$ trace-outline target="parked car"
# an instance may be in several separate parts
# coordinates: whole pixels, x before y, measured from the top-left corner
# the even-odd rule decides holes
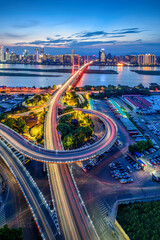
[[[127,165],[127,169],[129,173],[132,173],[132,171],[130,167],[128,166]]]

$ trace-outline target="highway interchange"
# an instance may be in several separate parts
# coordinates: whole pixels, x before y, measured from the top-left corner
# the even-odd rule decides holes
[[[119,141],[123,143],[118,146],[114,146],[112,150],[105,155],[101,163],[94,168],[87,172],[82,173],[82,170],[75,164],[73,168],[73,172],[80,191],[81,191],[82,197],[85,203],[93,222],[99,236],[101,240],[109,239],[113,239],[112,232],[114,230],[119,238],[121,239],[119,234],[118,229],[115,229],[115,222],[117,206],[118,203],[128,201],[133,201],[136,199],[141,201],[146,199],[146,201],[152,199],[158,200],[160,196],[160,191],[159,184],[152,181],[151,171],[148,167],[143,171],[137,171],[128,163],[124,157],[124,155],[128,149],[128,145],[133,143],[133,141],[120,121],[115,119],[116,118],[109,108],[104,100],[95,100],[94,103],[96,110],[104,113],[115,121],[117,125],[118,129],[119,137],[118,135]],[[133,173],[131,175],[135,182],[127,184],[122,184],[117,180],[111,177],[110,170],[108,164],[112,162],[117,162],[121,160],[123,167],[129,165],[132,169]]]
[[[82,149],[70,151],[64,151],[58,134],[56,128],[58,121],[58,108],[64,108],[60,104],[60,98],[65,91],[69,88],[76,77],[80,74],[77,70],[64,84],[64,85],[55,92],[50,101],[45,123],[45,149],[38,147],[27,141],[21,136],[0,123],[0,136],[16,149],[24,155],[38,161],[44,162],[47,167],[48,177],[51,194],[54,207],[59,220],[61,235],[59,235],[52,218],[52,214],[38,188],[29,174],[11,151],[5,144],[0,141],[0,148],[1,156],[9,167],[16,178],[29,205],[43,239],[100,239],[107,238],[112,240],[112,233],[115,217],[117,202],[137,198],[146,198],[159,196],[159,189],[156,184],[151,181],[150,173],[147,171],[133,172],[135,182],[130,185],[123,185],[114,182],[109,173],[108,163],[116,159],[124,161],[123,154],[127,151],[128,147],[132,142],[122,124],[116,120],[104,101],[95,101],[97,111],[85,109],[74,109],[86,113],[101,119],[105,127],[105,132],[102,138],[94,144]],[[81,180],[77,187],[72,175],[69,165],[64,163],[71,163],[90,159],[110,149],[113,145],[117,137],[117,125],[120,133],[120,141],[126,144],[117,148],[107,155],[108,160],[103,162],[94,170],[89,173],[81,174]],[[106,210],[109,214],[106,221],[108,225],[105,224],[106,232],[103,232],[103,237],[99,231],[102,226],[98,225],[97,222],[102,217],[97,215],[96,206],[92,199],[100,206],[102,205],[102,199],[105,199]],[[84,200],[91,216],[93,223],[92,222],[81,197],[78,188],[80,188]],[[84,70],[87,65],[81,68],[80,71]],[[75,176],[79,176],[75,170]],[[98,231],[96,232],[94,225]]]
[[[115,142],[117,134],[117,128],[115,123],[107,116],[98,112],[90,110],[83,110],[85,113],[94,115],[101,119],[105,126],[105,136],[95,144],[83,150],[79,149],[71,151],[62,151],[60,140],[56,130],[57,120],[57,110],[60,105],[59,100],[61,96],[73,82],[91,63],[91,62],[81,67],[78,71],[73,74],[53,96],[49,106],[45,124],[45,149],[40,148],[23,139],[22,137],[13,131],[1,124],[0,127],[0,136],[4,139],[17,150],[23,154],[35,160],[47,163],[49,182],[53,202],[55,199],[55,204],[58,214],[62,231],[62,235],[67,239],[98,239],[98,236],[91,221],[83,202],[79,195],[79,193],[71,176],[68,165],[64,164],[51,164],[54,163],[69,163],[77,161],[82,161],[93,157],[102,153],[110,148]],[[54,232],[55,226],[52,221],[50,222],[51,213],[47,214],[45,209],[36,210],[36,206],[40,204],[41,198],[39,201],[35,198],[35,194],[31,186],[32,184],[26,181],[22,166],[17,161],[13,161],[13,156],[8,153],[9,150],[1,143],[1,150],[3,158],[12,171],[27,199],[29,204],[34,206],[36,213],[32,212],[39,227],[39,230],[43,239],[52,239],[57,238],[57,231]],[[52,223],[54,227],[50,227]],[[46,217],[50,219],[45,220]]]

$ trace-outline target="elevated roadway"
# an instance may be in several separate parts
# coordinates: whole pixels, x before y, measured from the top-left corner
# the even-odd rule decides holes
[[[88,240],[97,240],[98,236],[90,219],[83,202],[81,201],[79,193],[70,173],[69,166],[66,164],[52,164],[48,163],[47,166],[49,178],[51,194],[54,198],[56,208],[62,233],[65,239],[76,240],[81,240],[79,239]],[[60,105],[59,106],[59,101],[60,97],[65,89],[62,87],[57,94],[57,96],[53,97],[53,100],[48,110],[45,123],[46,123],[45,128],[45,142],[46,148],[59,151],[64,147],[61,144],[60,139],[56,129],[57,123],[58,122],[57,115],[57,109]]]
[[[115,124],[110,118],[103,114],[96,111],[85,109],[76,109],[78,110],[88,114],[91,114],[101,119],[105,126],[105,133],[103,137],[97,142],[87,147],[82,149],[78,149],[70,151],[54,150],[50,150],[39,147],[33,144],[22,137],[22,136],[15,132],[13,130],[2,124],[0,124],[0,136],[6,140],[9,143],[16,149],[24,155],[34,160],[49,163],[55,163],[59,164],[64,163],[68,163],[80,161],[84,161],[88,159],[92,158],[108,150],[114,143],[116,139],[117,133],[117,129]],[[50,130],[47,134],[48,136],[49,134],[48,138],[56,138],[56,133],[52,133]]]
[[[0,140],[0,155],[4,160],[7,165],[8,166],[15,177],[21,189],[26,200],[27,201],[36,223],[40,233],[42,237],[42,239],[48,240],[55,239],[61,239],[61,238],[58,233],[55,225],[51,216],[51,214],[50,209],[38,187],[37,186],[26,169],[20,161],[8,147]]]
[[[85,239],[99,239],[94,228],[90,221],[84,206],[80,200],[72,179],[67,163],[82,161],[92,158],[108,150],[115,142],[117,135],[117,129],[116,124],[107,116],[94,110],[75,109],[90,114],[91,114],[101,119],[104,124],[106,130],[104,136],[96,143],[83,149],[78,149],[70,151],[63,151],[61,145],[60,140],[56,130],[57,122],[58,121],[57,116],[58,107],[61,107],[59,103],[60,97],[82,72],[89,66],[90,62],[81,67],[77,72],[72,75],[54,95],[50,103],[45,124],[45,143],[47,150],[36,146],[26,140],[21,136],[9,128],[0,123],[0,136],[13,146],[16,149],[24,155],[41,162],[47,163],[51,192],[54,196],[57,210],[63,232],[64,238],[74,240]],[[56,164],[50,164],[52,163],[58,163]],[[48,239],[54,239],[52,237]]]

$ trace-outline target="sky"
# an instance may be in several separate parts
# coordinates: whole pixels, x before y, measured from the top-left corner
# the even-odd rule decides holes
[[[87,54],[98,54],[99,49],[105,48],[106,53],[111,53],[116,55],[146,53],[153,53],[160,55],[160,0],[136,0],[132,1],[124,0],[116,0],[112,1],[104,0],[83,0],[79,1],[67,0],[15,0],[0,0],[0,45],[8,46],[10,51],[14,51],[18,54],[22,54],[24,49],[28,49],[31,54],[34,52],[35,47],[45,46],[45,53],[55,54],[70,53],[74,48],[76,53],[84,55]]]

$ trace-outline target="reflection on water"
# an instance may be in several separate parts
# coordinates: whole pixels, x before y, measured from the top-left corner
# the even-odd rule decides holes
[[[134,72],[129,71],[132,70],[156,70],[160,70],[160,68],[158,67],[132,67],[112,66],[104,66],[106,67],[91,66],[90,69],[99,69],[114,70],[118,72],[118,74],[85,74],[82,81],[78,84],[78,86],[91,85],[106,85],[106,86],[110,84],[115,85],[117,86],[118,84],[132,86],[136,86],[141,83],[146,87],[148,87],[150,83],[156,83],[160,84],[160,76],[148,75],[141,75]]]
[[[78,85],[78,86],[91,85],[95,86],[98,85],[106,85],[106,86],[110,84],[115,85],[117,86],[118,84],[131,86],[135,86],[141,83],[146,87],[148,87],[150,82],[151,83],[156,83],[160,84],[160,76],[148,75],[141,75],[134,72],[129,71],[132,70],[160,70],[160,68],[156,67],[132,67],[112,66],[91,66],[90,69],[114,70],[118,72],[120,74],[85,74],[80,81]],[[47,71],[47,74],[54,75],[61,75],[61,77],[19,77],[15,76],[11,77],[11,76],[0,77],[0,86],[4,85],[9,86],[27,86],[31,87],[33,86],[40,87],[53,86],[53,84],[61,84],[71,75],[68,73],[48,73]],[[57,66],[35,65],[13,64],[0,64],[0,68],[24,68],[29,69],[27,68],[42,69],[47,69],[66,68],[70,68],[70,66]],[[45,73],[35,72],[40,74],[44,74]]]
[[[26,77],[8,76],[1,76],[0,79],[0,86],[4,86],[2,85],[9,86],[22,86],[33,87],[31,86],[40,87],[44,87],[51,86],[51,88],[54,84],[58,85],[63,83],[70,75],[69,73],[65,73],[47,72],[48,73],[42,72],[35,72],[35,74],[39,74],[44,75],[42,74],[53,75],[62,75],[59,77]],[[56,66],[37,65],[13,64],[0,64],[0,69],[3,68],[22,68],[29,69],[27,68],[38,69],[48,69],[65,68],[69,68],[71,67]],[[30,73],[34,74],[34,72],[24,71],[24,73]],[[13,71],[8,71],[11,72]]]

